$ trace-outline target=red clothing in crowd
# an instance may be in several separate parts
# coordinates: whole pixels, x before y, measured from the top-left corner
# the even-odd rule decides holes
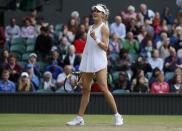
[[[78,54],[82,54],[86,43],[86,39],[76,39],[74,42],[75,49],[76,49],[75,53]]]
[[[9,79],[14,82],[16,83],[17,82],[20,75],[22,71],[22,70],[21,66],[17,64],[16,64],[12,69],[8,63],[6,64],[5,64],[3,68],[7,70],[9,70],[10,74],[10,78]]]
[[[0,27],[0,48],[4,48],[5,46],[5,32],[3,28],[4,27]]]
[[[154,82],[153,84],[152,82],[151,91],[149,92],[153,93],[157,93],[155,94],[160,93],[164,94],[169,93],[170,89],[170,88],[167,82]]]
[[[98,83],[94,82],[91,87],[91,92],[101,92],[100,88]]]

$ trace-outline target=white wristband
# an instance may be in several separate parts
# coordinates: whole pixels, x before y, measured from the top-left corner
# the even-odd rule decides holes
[[[96,40],[97,46],[100,42],[101,44],[101,40],[97,38]]]

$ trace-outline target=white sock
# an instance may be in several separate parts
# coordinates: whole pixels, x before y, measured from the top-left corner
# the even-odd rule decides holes
[[[116,116],[121,115],[117,112],[117,113],[113,115]]]
[[[79,116],[77,116],[77,119],[83,119],[83,117]]]

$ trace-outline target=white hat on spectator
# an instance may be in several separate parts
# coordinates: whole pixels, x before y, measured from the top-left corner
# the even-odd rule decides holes
[[[21,77],[29,77],[28,73],[26,72],[22,72],[21,75]]]
[[[129,5],[128,8],[129,11],[133,11],[134,12],[135,11],[135,7],[131,5]]]
[[[37,54],[36,53],[32,53],[29,55],[29,59],[30,58],[33,56],[37,58]]]

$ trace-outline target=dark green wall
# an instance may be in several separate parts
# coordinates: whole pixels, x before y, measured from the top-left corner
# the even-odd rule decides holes
[[[64,114],[76,114],[79,108],[80,98],[81,100],[81,94],[59,94],[55,93],[49,94],[40,94],[36,93],[30,94],[23,93],[19,94],[17,93],[13,94],[1,94],[0,92],[0,113],[53,113],[53,114],[57,113]],[[152,94],[115,94],[114,96],[120,113],[130,115],[145,115],[143,114],[152,115],[182,115],[182,94],[169,94],[165,95],[159,94],[156,95]],[[86,113],[93,114],[112,114],[110,107],[108,105],[105,100],[104,96],[101,94],[92,94],[91,97]]]
[[[149,8],[153,9],[154,11],[158,11],[162,12],[163,8],[167,6],[171,9],[172,13],[175,15],[177,8],[175,2],[175,0],[129,0],[48,0],[51,1],[46,4],[44,4],[42,12],[39,14],[42,16],[49,22],[53,24],[59,23],[63,23],[68,21],[69,17],[71,12],[75,10],[79,11],[81,16],[82,17],[89,14],[89,13],[91,6],[97,3],[103,3],[107,5],[111,12],[110,19],[108,20],[113,21],[114,16],[118,14],[121,10],[125,10],[128,6],[129,5],[133,5],[136,7],[137,11],[140,4],[141,3],[145,3],[147,4]],[[19,24],[21,23],[22,17],[26,15],[26,14],[30,14],[30,12],[22,12],[21,10],[13,11],[9,10],[5,12],[5,24],[6,26],[10,18],[14,16],[16,17]]]

